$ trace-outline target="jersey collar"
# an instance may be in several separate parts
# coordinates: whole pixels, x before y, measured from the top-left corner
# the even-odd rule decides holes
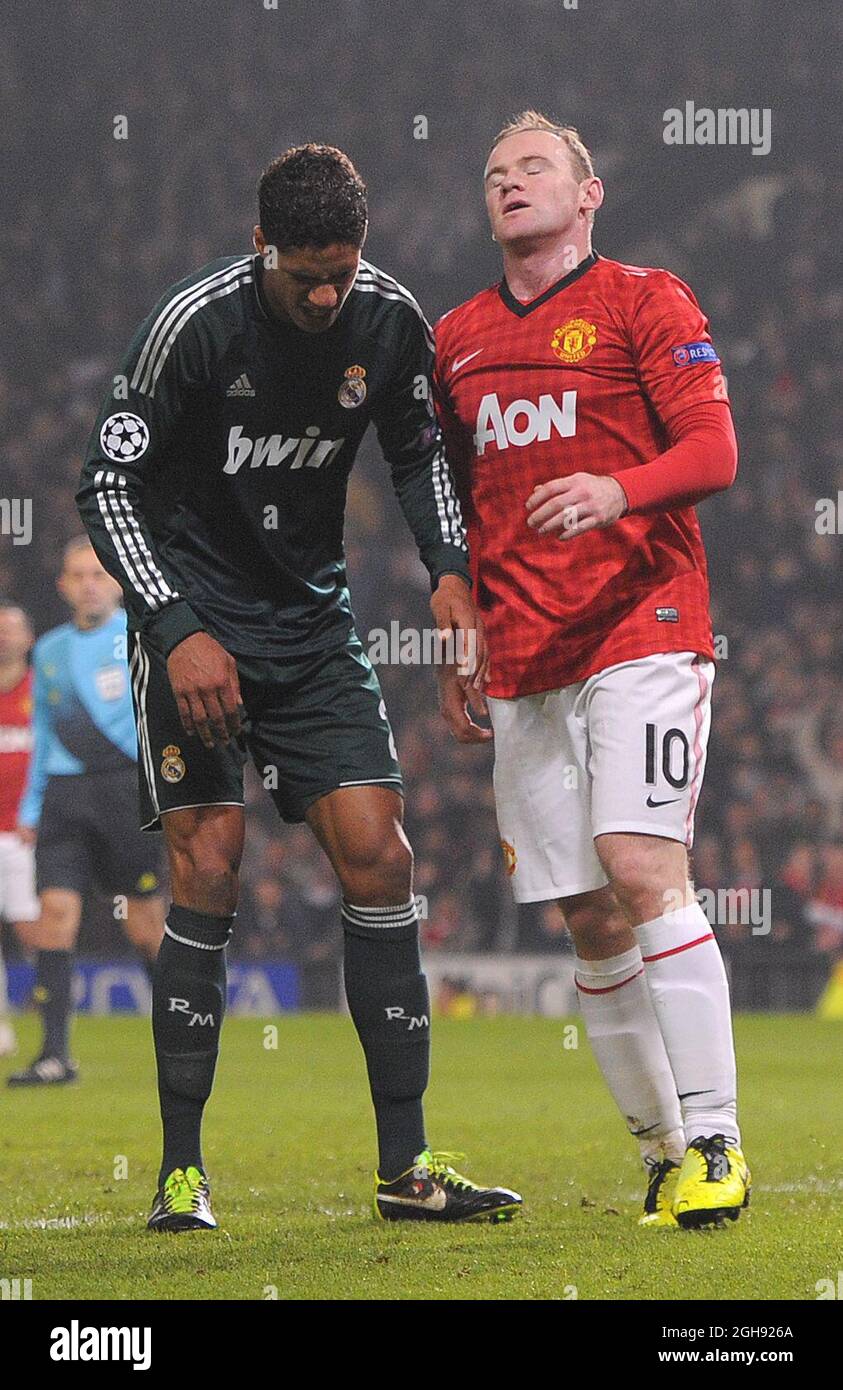
[[[592,251],[570,272],[531,301],[523,303],[514,297],[504,277],[498,287],[500,296],[505,306],[520,318],[525,317],[554,297],[557,293],[571,285],[585,274],[599,259],[598,254]]]

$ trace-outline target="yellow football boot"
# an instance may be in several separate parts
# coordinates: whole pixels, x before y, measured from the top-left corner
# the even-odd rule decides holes
[[[670,1159],[664,1158],[657,1165],[653,1165],[644,1204],[644,1211],[638,1220],[638,1226],[662,1228],[668,1227],[676,1229],[678,1224],[673,1212],[673,1206],[680,1164]]]
[[[721,1225],[725,1219],[737,1220],[741,1209],[749,1204],[751,1177],[744,1155],[739,1147],[728,1145],[723,1134],[694,1139],[687,1149],[677,1179],[673,1203],[673,1213],[680,1227],[691,1229],[709,1225]]]

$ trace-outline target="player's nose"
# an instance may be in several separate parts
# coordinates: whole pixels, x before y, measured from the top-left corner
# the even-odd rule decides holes
[[[524,181],[522,176],[516,170],[504,176],[499,187],[502,196],[505,197],[510,193],[524,188]]]
[[[329,309],[335,307],[338,301],[338,295],[336,289],[331,285],[323,285],[314,288],[309,292],[308,300],[312,307],[320,309]]]

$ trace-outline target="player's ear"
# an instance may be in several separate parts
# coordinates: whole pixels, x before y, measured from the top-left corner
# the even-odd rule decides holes
[[[262,255],[265,249],[265,243],[262,231],[260,225],[255,225],[253,229],[253,244],[256,251]]]
[[[600,178],[594,177],[584,181],[580,186],[581,192],[581,208],[586,211],[596,212],[601,207],[604,200],[604,189]]]

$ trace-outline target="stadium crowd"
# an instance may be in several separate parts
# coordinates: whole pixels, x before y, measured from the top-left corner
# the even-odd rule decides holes
[[[809,63],[801,10],[778,14],[776,42],[789,81],[778,84],[759,50],[756,90],[733,92],[734,73],[713,26],[666,67],[655,18],[611,0],[594,32],[595,61],[564,73],[565,27],[582,19],[543,0],[528,0],[530,22],[555,25],[546,60],[526,77],[503,68],[498,92],[479,79],[490,53],[507,53],[508,6],[427,6],[431,57],[419,67],[417,43],[397,65],[401,27],[422,21],[404,2],[385,9],[354,0],[337,5],[344,25],[319,35],[323,88],[313,93],[313,51],[281,42],[278,13],[256,4],[219,10],[200,81],[180,82],[180,63],[204,21],[198,6],[146,5],[134,15],[137,63],[127,71],[116,13],[84,0],[48,14],[64,41],[38,47],[43,14],[29,10],[0,57],[0,78],[14,117],[0,129],[0,147],[15,199],[6,205],[0,249],[7,270],[6,341],[0,360],[0,412],[5,425],[0,495],[33,499],[33,533],[27,546],[1,538],[0,592],[28,609],[38,633],[64,619],[53,583],[61,544],[81,529],[73,502],[82,449],[113,362],[166,285],[217,255],[248,248],[258,169],[285,145],[313,137],[345,146],[371,185],[370,257],[412,288],[432,318],[497,277],[476,174],[496,125],[525,103],[544,107],[581,129],[607,185],[607,208],[596,225],[596,250],[625,261],[668,266],[690,283],[706,311],[728,376],[741,450],[739,479],[730,491],[702,505],[719,653],[712,738],[694,857],[697,887],[738,893],[716,924],[740,977],[735,1003],[807,1002],[843,945],[843,630],[839,617],[841,536],[818,529],[817,500],[843,501],[842,291],[835,277],[833,233],[843,215],[843,181],[816,145],[806,112],[833,80],[832,43],[826,72]],[[565,949],[553,908],[513,909],[497,845],[489,752],[451,743],[436,711],[432,670],[398,663],[379,667],[408,787],[407,827],[415,849],[427,950]],[[256,776],[249,776],[250,831],[236,949],[254,957],[290,954],[312,973],[316,995],[340,952],[335,881],[305,828],[280,829]],[[372,442],[359,463],[350,497],[347,547],[353,597],[365,646],[376,629],[429,627],[426,579],[391,496],[385,468]],[[661,138],[661,112],[688,97],[709,104],[773,106],[773,148],[764,160],[745,150],[668,150]],[[53,64],[54,109],[44,111],[20,76],[42,51]],[[107,79],[95,93],[74,79],[73,57],[93,44]],[[731,16],[748,37],[769,22],[762,0],[752,0]],[[784,993],[794,960],[814,960],[801,1002]],[[612,95],[620,82],[634,122],[620,121]],[[92,917],[88,940],[103,945],[107,930]],[[359,91],[363,61],[373,80],[370,100]],[[127,117],[128,139],[113,138],[121,114]],[[637,62],[628,61],[631,24]]]

